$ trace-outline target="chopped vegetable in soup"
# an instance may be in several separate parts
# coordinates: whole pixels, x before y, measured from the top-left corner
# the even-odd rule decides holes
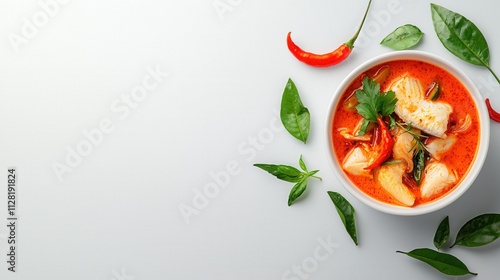
[[[479,136],[478,113],[472,98],[462,83],[444,69],[428,63],[411,60],[396,60],[373,67],[355,79],[344,92],[336,109],[331,132],[336,156],[345,173],[358,188],[372,197],[383,202],[410,207],[430,202],[446,195],[463,179],[473,163],[478,145]]]

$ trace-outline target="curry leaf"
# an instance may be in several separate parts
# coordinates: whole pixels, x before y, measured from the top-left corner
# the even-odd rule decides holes
[[[434,244],[437,249],[441,248],[448,242],[450,234],[449,218],[447,215],[441,222],[438,227],[434,236]]]
[[[439,271],[447,275],[464,275],[468,274],[477,275],[477,273],[470,272],[466,265],[464,263],[454,256],[449,254],[439,252],[431,249],[425,248],[421,248],[419,249],[415,249],[409,252],[396,251],[397,253],[401,253],[426,263],[433,267]]]
[[[500,84],[500,80],[492,70],[489,65],[490,56],[487,41],[477,26],[465,17],[461,15],[436,4],[431,4],[431,10],[434,29],[439,39],[447,50],[448,50],[453,54],[463,60],[474,65],[485,66],[492,74]]]
[[[358,245],[357,233],[356,229],[355,218],[355,211],[352,205],[340,194],[336,192],[328,191],[328,194],[333,202],[340,217],[348,233],[356,245]]]
[[[289,79],[284,90],[282,97],[281,104],[280,117],[283,124],[287,131],[293,136],[297,139],[305,143],[307,141],[310,129],[310,115],[309,111],[303,104],[301,100],[297,89],[293,81]]]
[[[380,43],[381,44],[396,50],[402,50],[407,49],[416,45],[420,41],[424,34],[419,28],[415,26],[410,24],[406,24],[401,26],[397,28],[383,39]]]
[[[500,237],[500,214],[482,214],[470,220],[462,226],[458,233],[454,243],[451,247],[456,245],[470,247],[476,247],[486,245],[494,241]]]

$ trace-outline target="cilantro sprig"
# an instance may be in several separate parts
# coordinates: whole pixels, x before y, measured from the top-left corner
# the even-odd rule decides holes
[[[397,100],[394,91],[389,91],[382,93],[380,90],[380,84],[366,76],[362,83],[362,88],[356,91],[356,96],[359,103],[356,107],[359,114],[364,117],[364,121],[358,135],[363,135],[366,133],[366,129],[369,123],[377,123],[377,118],[380,117],[390,116],[394,111]]]

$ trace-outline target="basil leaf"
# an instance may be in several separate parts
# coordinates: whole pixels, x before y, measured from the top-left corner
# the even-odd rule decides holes
[[[476,65],[487,66],[489,62],[489,49],[486,40],[481,32],[471,21],[459,14],[435,4],[431,4],[431,10],[434,29],[438,37],[444,46],[453,54],[465,61]]]
[[[424,34],[419,28],[415,26],[410,24],[406,24],[401,26],[397,28],[383,39],[380,43],[381,44],[396,50],[402,50],[407,49],[414,46],[419,43]]]
[[[318,170],[308,171],[304,162],[301,155],[299,160],[299,164],[302,169],[304,169],[304,172],[302,172],[296,168],[291,166],[284,165],[268,164],[254,164],[254,166],[262,169],[275,176],[279,179],[290,182],[296,183],[290,192],[288,202],[288,207],[299,197],[300,197],[307,187],[307,181],[310,177],[322,180],[322,178],[314,175],[320,171]]]
[[[307,168],[303,160],[302,155],[301,155],[299,159],[299,165],[303,171],[308,172]]]
[[[438,227],[434,236],[434,240],[433,242],[436,248],[439,249],[441,248],[448,242],[450,234],[449,218],[447,215],[441,222]]]
[[[431,249],[423,248],[415,249],[409,252],[396,251],[399,253],[405,254],[411,257],[426,263],[433,267],[439,271],[447,275],[464,275],[468,274],[477,275],[477,273],[470,272],[466,265],[456,257],[452,255],[435,251]]]
[[[357,234],[355,222],[355,210],[349,202],[340,194],[336,192],[329,191],[327,192],[335,206],[338,213],[348,233],[351,237],[355,244],[358,245]]]
[[[294,185],[290,192],[288,202],[288,206],[290,206],[294,203],[297,198],[301,196],[304,191],[306,190],[307,186],[307,178],[308,177],[304,178],[300,181]]]
[[[476,247],[486,245],[494,241],[500,237],[500,214],[482,214],[470,220],[462,226],[457,235],[455,242],[451,247],[456,245],[470,247]]]
[[[297,139],[305,143],[306,143],[309,134],[310,128],[310,114],[307,108],[303,104],[301,100],[297,89],[295,85],[291,79],[289,79],[284,90],[282,97],[281,104],[280,117],[283,124],[287,131],[293,136]]]
[[[290,182],[298,182],[304,177],[302,172],[299,170],[291,166],[284,165],[266,164],[254,164],[254,166],[262,169],[277,177],[279,179]]]

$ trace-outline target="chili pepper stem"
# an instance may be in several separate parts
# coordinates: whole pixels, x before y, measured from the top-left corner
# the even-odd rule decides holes
[[[345,43],[350,49],[353,49],[354,45],[354,41],[355,42],[361,30],[367,16],[369,8],[370,8],[372,0],[370,0],[367,7],[361,23],[357,31],[351,39]],[[497,80],[498,82],[498,77]],[[500,84],[500,81],[499,82]]]

